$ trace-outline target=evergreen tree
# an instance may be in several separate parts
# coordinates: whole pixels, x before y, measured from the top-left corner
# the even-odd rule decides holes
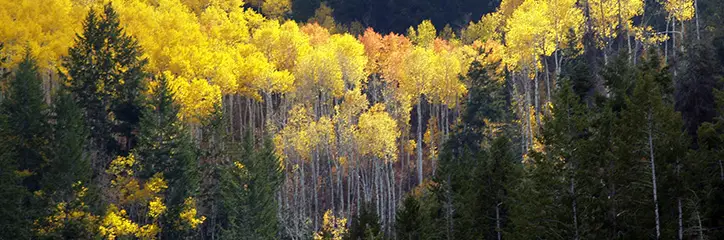
[[[168,209],[163,220],[164,229],[163,236],[170,238],[178,238],[184,234],[183,230],[188,228],[178,218],[183,208],[184,203],[187,198],[195,196],[198,190],[198,162],[190,136],[183,123],[178,117],[179,106],[173,100],[173,94],[169,88],[168,80],[163,76],[159,76],[149,84],[151,93],[141,121],[141,127],[138,135],[139,141],[138,146],[134,151],[140,159],[141,170],[138,176],[142,179],[148,179],[157,173],[162,173],[168,184],[165,198]]]
[[[43,180],[43,187],[53,202],[58,202],[69,201],[73,199],[73,191],[72,186],[79,182],[85,185],[89,184],[91,169],[89,158],[86,147],[86,140],[88,133],[84,124],[82,110],[76,103],[67,89],[61,88],[56,94],[53,101],[53,111],[54,115],[52,128],[53,136],[51,146],[51,157],[50,161],[44,170],[47,173]]]
[[[629,199],[620,211],[628,210],[622,218],[626,223],[628,230],[623,234],[628,237],[639,238],[672,238],[675,233],[676,199],[681,196],[679,183],[676,172],[685,151],[685,139],[680,131],[683,127],[680,115],[674,111],[670,93],[670,79],[665,68],[661,67],[657,55],[651,54],[641,64],[638,70],[633,94],[626,98],[626,108],[622,111],[619,127],[621,131],[618,135],[619,140],[618,147],[628,150],[619,152],[618,157],[624,161],[628,161],[634,171],[629,171],[627,175],[635,177],[635,188],[628,192]],[[638,209],[646,209],[649,211],[634,211]]]
[[[5,239],[29,239],[32,225],[32,219],[39,214],[36,201],[31,193],[41,189],[40,182],[43,176],[41,169],[47,162],[47,147],[50,143],[47,107],[43,99],[44,95],[41,88],[41,80],[38,74],[35,59],[27,52],[14,73],[14,77],[10,79],[5,97],[0,104],[0,196],[0,215],[4,216],[0,218],[0,236]]]
[[[419,202],[414,196],[408,195],[403,201],[401,208],[397,210],[396,219],[396,223],[395,227],[397,232],[397,238],[403,240],[414,240],[421,239],[421,235],[423,231],[422,215]]]
[[[358,239],[363,240],[375,240],[384,239],[380,223],[379,216],[377,215],[373,205],[369,203],[364,203],[360,208],[359,212],[355,214],[348,230],[348,235],[344,239],[354,240]]]
[[[147,77],[143,69],[147,61],[141,58],[142,54],[136,39],[126,34],[120,26],[118,15],[108,2],[100,15],[92,9],[83,23],[83,32],[76,37],[74,46],[70,48],[68,56],[64,58],[63,67],[67,69],[67,78],[71,91],[78,102],[84,109],[84,117],[90,132],[92,146],[97,150],[110,156],[128,152],[133,146],[135,142],[135,132],[139,124],[141,108],[140,106],[142,81]],[[104,166],[107,162],[100,162],[98,166]]]
[[[249,134],[237,150],[231,153],[233,163],[226,167],[222,174],[221,189],[221,198],[223,224],[222,237],[233,239],[277,239],[279,230],[278,207],[276,196],[281,180],[281,169],[272,144],[269,139],[265,139],[261,148],[255,150],[255,144]]]
[[[714,89],[718,89],[718,80],[721,76],[721,71],[716,65],[716,60],[711,53],[713,50],[708,46],[701,44],[693,44],[688,49],[686,57],[682,58],[684,62],[681,65],[682,69],[682,73],[676,81],[676,110],[681,112],[687,132],[695,139],[698,128],[703,122],[711,122],[716,114],[715,103],[713,92]]]

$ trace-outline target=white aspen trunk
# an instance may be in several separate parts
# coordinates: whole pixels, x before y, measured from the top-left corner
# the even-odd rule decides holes
[[[577,213],[577,202],[576,197],[575,182],[575,178],[571,176],[570,183],[570,190],[572,197],[572,210],[573,214],[574,232],[574,238],[575,240],[579,240],[580,239],[579,234],[578,224]]]
[[[418,181],[418,185],[423,183],[423,158],[422,153],[423,155],[422,146],[422,132],[421,125],[422,127],[421,120],[422,122],[421,107],[421,97],[418,97],[417,110],[417,159]]]
[[[318,179],[319,175],[318,171],[319,155],[318,147],[316,147],[312,164],[312,182],[313,192],[312,190],[313,198],[313,214],[312,214],[314,226],[315,231],[319,229],[319,221],[318,214],[319,216],[318,193]]]
[[[699,211],[696,211],[698,224],[699,239],[702,240],[704,240],[704,232],[700,214]]]
[[[678,238],[679,240],[683,240],[683,215],[682,208],[681,197],[677,198],[677,202],[678,218]]]
[[[497,204],[496,204],[495,208],[496,216],[496,230],[497,240],[501,240],[502,238],[502,233],[500,217],[500,205],[503,203],[501,202]]]
[[[696,32],[697,36],[697,40],[701,40],[700,36],[700,32],[699,19],[698,0],[694,0],[695,16]]]
[[[546,86],[547,90],[546,103],[552,101],[551,96],[551,90],[550,85],[551,85],[549,73],[549,69],[548,62],[546,61],[544,61],[545,65],[545,70],[544,75],[545,73]]]
[[[668,40],[666,41],[664,41],[665,49],[665,56],[664,61],[667,65],[668,63]],[[672,38],[674,36],[673,33],[669,32],[669,27],[671,19],[672,18],[668,17],[665,29],[666,35],[671,34]]]
[[[300,173],[301,194],[301,209],[303,213],[301,216],[301,221],[303,221],[309,216],[307,203],[306,202],[306,193],[307,193],[305,181],[305,177],[304,160],[302,159],[298,170]]]
[[[650,153],[650,163],[652,179],[653,193],[653,200],[655,208],[656,237],[656,239],[660,239],[660,222],[658,201],[657,190],[657,185],[656,174],[654,153],[653,140],[653,118],[651,110],[649,110],[648,117],[648,142]]]
[[[271,124],[271,122],[273,114],[273,102],[272,95],[271,91],[266,91],[266,115],[265,124]]]
[[[724,165],[722,164],[722,160],[718,160],[719,165],[720,169],[720,180],[724,181]]]

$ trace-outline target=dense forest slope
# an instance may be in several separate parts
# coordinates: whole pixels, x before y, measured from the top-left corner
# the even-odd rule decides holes
[[[724,238],[724,82],[724,4],[716,0],[582,0],[424,1],[203,0],[0,0],[0,240],[9,239],[720,239]]]

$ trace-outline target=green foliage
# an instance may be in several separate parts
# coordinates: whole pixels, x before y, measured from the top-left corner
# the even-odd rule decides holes
[[[141,108],[140,106],[142,83],[146,75],[144,68],[147,62],[142,56],[139,45],[135,39],[125,33],[119,22],[118,15],[108,2],[101,15],[92,9],[83,23],[83,32],[76,37],[75,44],[69,51],[69,55],[64,58],[63,65],[70,90],[85,112],[84,116],[91,135],[91,143],[94,148],[113,155],[117,153],[126,153],[133,147],[135,140],[135,131],[139,124]]]
[[[164,226],[163,235],[173,239],[189,234],[183,230],[190,230],[189,226],[179,220],[178,216],[183,210],[185,200],[189,197],[194,197],[198,190],[198,161],[189,134],[184,125],[178,118],[179,107],[173,100],[173,94],[169,88],[169,83],[165,76],[158,76],[150,85],[150,96],[142,117],[140,131],[138,135],[139,142],[134,151],[140,159],[141,170],[138,176],[142,179],[148,179],[161,172],[168,182],[168,187],[166,191],[165,204],[169,209],[162,221]]]
[[[353,217],[351,224],[348,230],[348,235],[343,239],[350,239],[375,240],[384,239],[382,230],[381,232],[381,227],[379,217],[375,212],[374,205],[366,203],[361,206],[359,211]]]
[[[38,213],[37,204],[31,193],[41,189],[40,182],[43,176],[40,170],[47,161],[47,148],[49,141],[48,113],[41,87],[41,81],[38,75],[36,62],[28,53],[20,63],[8,83],[8,88],[0,105],[0,214],[1,238],[12,239],[29,239],[32,225],[32,220]]]
[[[233,163],[226,166],[222,169],[221,187],[222,221],[222,238],[237,239],[274,239],[278,238],[279,225],[276,194],[281,182],[281,171],[279,161],[274,152],[274,145],[266,138],[259,149],[255,149],[255,144],[249,134],[235,151],[231,153]]]
[[[419,202],[414,196],[410,195],[404,198],[401,208],[397,210],[396,219],[396,225],[397,237],[398,239],[407,240],[421,239],[421,234],[422,236],[424,226],[422,220],[422,215]]]
[[[52,125],[53,131],[53,139],[51,145],[51,158],[48,164],[45,168],[46,175],[43,180],[43,187],[45,192],[52,198],[54,202],[70,201],[74,195],[71,186],[77,183],[89,184],[91,171],[90,158],[84,153],[87,149],[86,140],[88,132],[84,123],[82,110],[77,104],[67,89],[61,87],[56,94],[53,101],[54,124]]]

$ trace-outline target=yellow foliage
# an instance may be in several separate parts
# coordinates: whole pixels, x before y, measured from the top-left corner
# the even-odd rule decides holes
[[[680,21],[686,21],[692,19],[694,16],[695,11],[693,3],[693,0],[665,0],[664,3],[664,7],[668,13],[672,15],[676,19]]]
[[[184,204],[183,209],[179,216],[183,223],[184,223],[191,228],[194,229],[204,222],[206,218],[205,216],[197,216],[196,202],[194,198],[189,197],[184,200]]]
[[[347,219],[340,217],[334,216],[331,210],[327,210],[323,216],[323,220],[322,231],[314,233],[313,239],[318,240],[339,240],[343,239],[343,237],[347,232],[346,226],[347,222]]]
[[[179,76],[175,76],[168,72],[164,72],[164,73],[169,81],[170,88],[174,94],[174,100],[180,104],[179,117],[188,122],[197,123],[214,112],[216,107],[220,104],[221,98],[221,91],[219,86],[211,84],[205,80],[199,79],[189,79]]]
[[[82,1],[66,0],[0,0],[0,41],[5,44],[3,51],[9,56],[8,66],[0,66],[5,67],[13,66],[22,60],[27,48],[32,56],[36,57],[40,68],[55,71],[55,67],[59,67],[60,57],[66,54],[68,50],[74,43],[75,34],[81,30],[81,23],[86,16],[89,6]]]
[[[619,24],[624,29],[631,29],[632,24],[631,19],[636,16],[643,14],[644,2],[643,0],[589,0],[588,2],[590,10],[590,20],[592,23],[599,47],[603,47],[609,41],[617,37]]]
[[[132,236],[139,232],[139,225],[127,218],[127,214],[125,210],[121,209],[120,210],[112,203],[108,208],[106,215],[103,218],[100,225],[99,230],[102,236],[107,239],[112,240],[116,239],[117,237]]]
[[[403,94],[411,96],[413,100],[417,100],[420,96],[429,92],[433,79],[437,78],[440,71],[440,66],[437,57],[431,49],[419,47],[415,47],[404,62],[402,78],[399,83],[399,88]]]
[[[284,18],[287,14],[291,12],[291,0],[265,0],[262,5],[262,12],[270,18],[275,19],[280,19]]]
[[[358,151],[363,155],[375,156],[387,161],[394,161],[396,152],[397,142],[400,132],[397,127],[397,122],[386,112],[384,104],[375,104],[366,112],[360,115],[359,120],[355,133],[355,138],[358,145]]]
[[[344,34],[340,35],[335,35],[331,37],[331,41],[336,52],[337,59],[342,75],[342,79],[343,79],[347,89],[353,89],[358,86],[362,82],[366,81],[367,77],[365,70],[367,63],[364,46],[354,37],[348,34]]]
[[[508,19],[506,27],[506,57],[503,62],[515,69],[521,65],[536,64],[539,60],[539,56],[549,56],[555,49],[555,37],[550,28],[552,26],[550,18],[547,15],[549,6],[542,0],[525,0],[513,13],[510,19]]]

